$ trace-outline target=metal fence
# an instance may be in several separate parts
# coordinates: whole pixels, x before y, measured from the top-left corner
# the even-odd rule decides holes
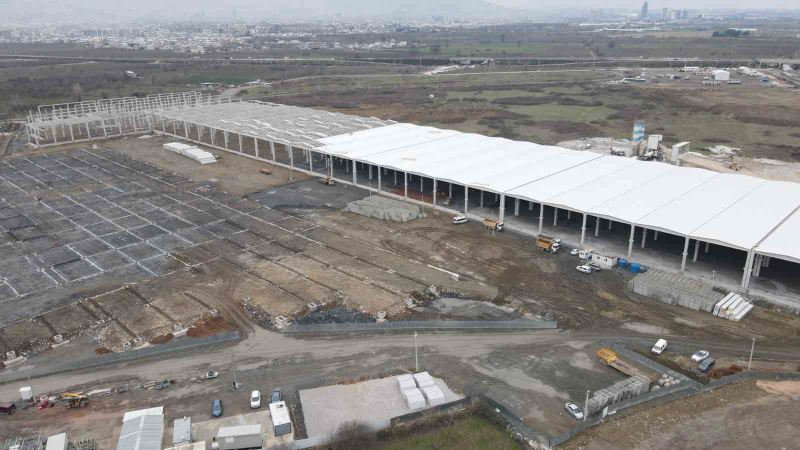
[[[202,338],[195,338],[177,339],[167,343],[123,352],[108,354],[82,360],[74,361],[38,368],[8,373],[0,377],[0,383],[4,383],[14,381],[72,371],[89,369],[109,365],[114,365],[137,360],[163,356],[175,353],[182,353],[238,340],[240,337],[238,332],[234,331],[229,333],[218,334]]]
[[[478,331],[493,330],[523,330],[546,329],[557,329],[557,321],[550,321],[530,319],[518,320],[490,321],[460,321],[440,320],[418,321],[405,321],[352,323],[290,324],[281,330],[285,333],[321,333],[354,332],[397,331],[430,330],[456,330],[465,331],[474,330]]]

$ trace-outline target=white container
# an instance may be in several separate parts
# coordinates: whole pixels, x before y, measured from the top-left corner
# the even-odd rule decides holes
[[[20,399],[24,401],[28,401],[32,400],[33,396],[32,388],[30,386],[26,386],[19,389],[19,391]]]

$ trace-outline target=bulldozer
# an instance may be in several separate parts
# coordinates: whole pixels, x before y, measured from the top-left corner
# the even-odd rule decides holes
[[[81,393],[74,393],[69,392],[61,394],[61,399],[66,402],[64,407],[67,409],[78,408],[82,408],[88,405],[89,401],[89,397]]]

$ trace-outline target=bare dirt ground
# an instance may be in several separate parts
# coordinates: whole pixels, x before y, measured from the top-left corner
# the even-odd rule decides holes
[[[799,382],[764,382],[737,384],[682,400],[655,407],[639,407],[635,413],[619,418],[612,418],[604,424],[579,435],[564,445],[563,449],[615,449],[620,448],[647,449],[703,448],[749,449],[758,448],[792,448],[796,446],[796,425],[800,417],[797,408]]]
[[[260,185],[269,181],[256,176],[237,185],[244,197],[227,192],[207,180],[195,179],[158,197],[154,202],[190,221],[215,212],[225,219],[208,223],[214,236],[167,252],[182,265],[159,276],[138,280],[134,286],[85,302],[65,301],[60,310],[42,314],[54,329],[91,323],[90,316],[115,318],[107,324],[108,341],[121,341],[151,329],[156,340],[177,315],[195,320],[188,335],[198,337],[233,328],[240,331],[244,339],[233,346],[103,369],[35,378],[37,392],[53,392],[69,388],[88,389],[170,378],[180,381],[173,390],[125,394],[98,399],[86,410],[65,413],[73,438],[91,437],[114,443],[113,427],[97,428],[98,420],[117,419],[123,410],[165,403],[169,417],[206,416],[210,399],[221,397],[232,414],[246,407],[246,393],[229,391],[234,355],[245,392],[254,386],[264,391],[280,385],[293,405],[298,389],[402,372],[413,368],[413,339],[406,335],[290,337],[261,329],[276,315],[303,315],[308,303],[326,301],[370,314],[389,310],[390,318],[415,317],[420,313],[405,310],[403,299],[433,285],[456,296],[493,302],[518,314],[554,315],[563,331],[494,334],[436,333],[420,335],[420,353],[423,366],[465,395],[485,393],[506,404],[537,429],[550,433],[563,432],[575,423],[563,410],[565,400],[581,402],[586,389],[598,390],[621,378],[619,374],[599,363],[594,353],[605,339],[629,339],[630,344],[644,350],[663,328],[674,346],[682,339],[688,347],[707,343],[714,354],[741,357],[749,348],[749,337],[759,338],[759,359],[799,358],[788,350],[797,340],[798,318],[761,308],[742,323],[727,322],[709,315],[652,301],[626,292],[629,273],[606,270],[586,278],[574,271],[575,259],[566,254],[550,255],[535,250],[529,238],[506,232],[493,236],[476,223],[453,227],[448,216],[435,214],[403,224],[376,220],[340,211],[344,204],[367,194],[360,189],[346,186],[329,187],[312,180],[280,186]],[[28,410],[0,424],[0,435],[60,429],[47,413]],[[49,361],[90,353],[97,344],[83,337],[63,349],[51,351],[29,360],[25,367],[46,368]],[[0,335],[21,338],[35,332],[48,337],[54,332],[46,327],[30,327],[28,321],[11,324]],[[219,181],[236,177],[243,167],[225,162],[243,158],[226,154],[213,175]],[[148,147],[156,163],[158,140],[127,140],[122,144],[135,160],[137,146]],[[219,384],[194,384],[189,378],[209,369],[223,372]],[[1,399],[15,399],[20,382],[0,384]],[[188,159],[172,161],[174,173],[189,173],[198,166]],[[461,274],[457,282],[428,264]],[[200,313],[216,308],[222,316],[212,321]],[[161,203],[170,197],[186,204]]]

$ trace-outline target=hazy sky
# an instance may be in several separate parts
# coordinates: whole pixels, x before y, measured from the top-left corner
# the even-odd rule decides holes
[[[571,0],[567,2],[555,2],[551,0],[165,0],[0,0],[0,24],[19,24],[32,21],[48,23],[81,22],[114,22],[134,20],[209,20],[228,21],[232,19],[251,21],[307,21],[324,18],[339,17],[346,19],[363,17],[378,18],[427,18],[434,14],[455,18],[484,18],[523,19],[542,16],[556,9],[579,10],[593,8],[626,8],[633,12],[640,10],[642,0]],[[649,9],[655,13],[664,7],[675,9],[750,8],[800,9],[800,0],[652,0]],[[506,6],[499,8],[491,4]]]

